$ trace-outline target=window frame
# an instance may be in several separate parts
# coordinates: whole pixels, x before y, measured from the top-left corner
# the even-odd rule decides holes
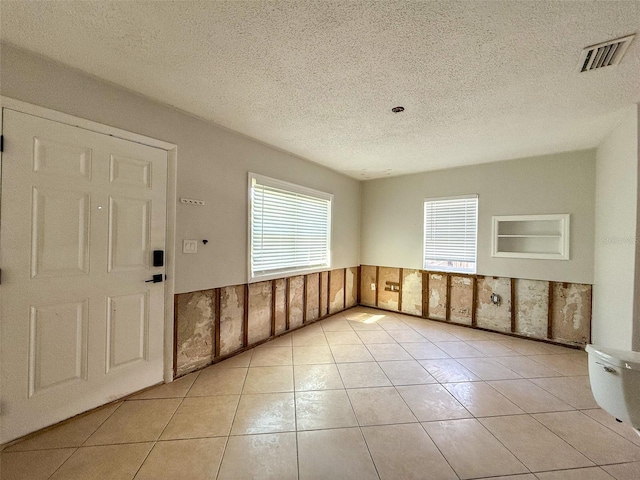
[[[478,237],[479,215],[479,194],[466,194],[460,195],[440,197],[432,197],[424,198],[422,211],[423,221],[423,236],[422,251],[423,269],[429,271],[468,275],[473,275],[477,274],[478,268]],[[426,212],[427,202],[431,202],[453,200],[463,200],[466,199],[475,199],[475,224],[475,260],[473,269],[468,269],[452,267],[434,266],[428,266],[426,257],[427,235],[427,231]]]
[[[248,172],[248,213],[247,224],[248,232],[247,237],[248,241],[247,260],[248,283],[252,283],[294,276],[320,272],[331,269],[332,262],[333,204],[334,195],[330,193],[317,190],[301,185],[259,174]],[[259,184],[321,199],[329,202],[327,225],[327,263],[319,266],[297,268],[293,267],[287,270],[282,270],[272,273],[267,273],[254,275],[253,268],[253,227],[252,223],[253,217],[253,184],[254,180]]]

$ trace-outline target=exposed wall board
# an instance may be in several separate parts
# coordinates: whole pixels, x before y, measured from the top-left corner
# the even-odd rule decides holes
[[[511,320],[511,307],[510,293],[511,287],[509,278],[479,277],[477,280],[477,294],[476,321],[478,327],[503,332],[510,332]],[[490,297],[494,293],[500,296],[500,304],[496,305],[492,303]]]
[[[387,282],[399,283],[399,268],[381,267],[379,269],[379,277],[377,282],[378,296],[378,307],[387,310],[398,311],[398,305],[399,291],[390,291],[386,290],[387,286]]]
[[[176,359],[177,371],[181,374],[197,369],[210,363],[213,357],[214,295],[214,290],[207,290],[177,295],[177,308],[176,312],[177,332],[177,350],[178,354]]]
[[[289,312],[290,328],[295,328],[301,326],[303,323],[303,298],[304,280],[303,276],[290,277],[289,307]]]
[[[349,308],[357,305],[357,268],[351,267],[346,269],[346,303],[345,308]]]
[[[553,292],[552,301],[552,336],[553,340],[582,345],[590,342],[591,295],[591,286],[582,284],[572,284],[554,283],[552,288]]]
[[[328,313],[328,287],[329,277],[328,272],[320,272],[321,280],[321,287],[319,292],[320,302],[320,317],[325,317]]]
[[[446,303],[447,297],[447,282],[446,275],[430,273],[429,276],[429,318],[445,320],[446,318],[446,311],[447,307]]]
[[[329,313],[332,314],[344,309],[344,270],[333,270],[330,277],[329,294],[330,303],[329,308]]]
[[[249,284],[249,314],[248,345],[254,344],[271,336],[271,303],[272,283],[269,281]]]
[[[220,325],[220,354],[223,356],[230,354],[242,348],[243,344],[244,293],[244,285],[222,287],[221,292],[221,301],[220,310],[221,314]]]
[[[376,292],[372,289],[372,285],[376,285],[376,267],[363,265],[361,268],[361,304],[368,306],[375,306]]]
[[[307,323],[313,321],[319,318],[319,280],[320,274],[318,273],[307,275],[307,280],[306,319]]]
[[[450,291],[450,321],[467,325],[472,325],[473,295],[473,282],[471,277],[450,275],[450,279],[451,284]]]
[[[516,332],[520,334],[537,338],[547,338],[548,313],[549,297],[549,283],[544,281],[519,279],[515,279],[515,302]]]
[[[276,304],[276,329],[275,333],[280,334],[286,330],[286,298],[285,293],[286,287],[286,283],[285,279],[276,279],[276,299],[275,297]]]
[[[403,269],[403,275],[401,288],[402,290],[402,312],[414,315],[421,316],[422,314],[422,272],[419,270],[407,269]]]

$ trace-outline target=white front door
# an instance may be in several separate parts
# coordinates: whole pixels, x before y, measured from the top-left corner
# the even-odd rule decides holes
[[[3,109],[4,152],[2,156],[2,184],[0,233],[1,303],[1,379],[0,444],[162,381],[163,373],[164,283],[144,283],[155,274],[164,275],[164,267],[153,267],[153,251],[165,249],[167,151],[10,110]]]

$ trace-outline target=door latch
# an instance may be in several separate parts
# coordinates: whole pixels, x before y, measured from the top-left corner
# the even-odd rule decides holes
[[[158,283],[163,282],[163,274],[154,274],[150,280],[146,280],[145,283]]]

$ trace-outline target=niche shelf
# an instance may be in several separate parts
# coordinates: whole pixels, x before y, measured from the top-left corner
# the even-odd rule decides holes
[[[569,260],[570,214],[548,214],[546,215],[526,215],[492,216],[492,257]]]

